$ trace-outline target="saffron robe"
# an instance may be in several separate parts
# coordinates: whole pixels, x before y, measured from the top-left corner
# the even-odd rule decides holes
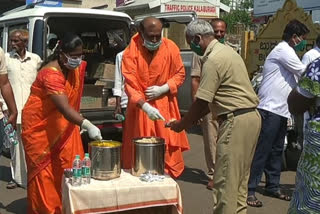
[[[32,86],[30,96],[22,111],[22,137],[25,151],[28,173],[28,189],[27,187],[28,214],[38,213],[41,214],[62,213],[61,190],[61,182],[65,168],[72,168],[72,164],[76,154],[79,154],[82,158],[84,154],[80,136],[79,127],[65,119],[63,115],[58,110],[56,106],[51,100],[50,95],[57,94],[64,94],[68,97],[69,105],[79,112],[86,64],[87,63],[83,62],[78,68],[68,73],[66,80],[62,72],[53,67],[47,68],[40,70],[35,81]]]
[[[185,132],[176,133],[165,127],[165,122],[160,120],[154,121],[150,120],[147,114],[141,108],[138,104],[139,100],[144,100],[154,107],[158,109],[163,117],[168,121],[172,119],[181,119],[177,99],[178,88],[183,84],[185,77],[185,69],[181,58],[180,51],[173,41],[163,38],[159,49],[153,52],[148,51],[143,45],[140,35],[136,34],[132,39],[130,44],[126,49],[123,56],[122,65],[122,72],[125,78],[125,89],[129,98],[124,128],[122,152],[122,167],[126,169],[132,168],[132,139],[137,137],[154,136],[164,138],[166,143],[165,162],[165,172],[175,178],[182,174],[184,167],[184,162],[182,152],[190,149],[186,134]],[[146,101],[145,91],[148,87],[156,85],[161,86],[167,83],[169,85],[170,91],[152,101]]]

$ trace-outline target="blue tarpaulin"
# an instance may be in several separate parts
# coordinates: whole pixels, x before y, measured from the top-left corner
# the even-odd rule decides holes
[[[62,0],[46,0],[43,3],[39,4],[36,5],[40,6],[55,7],[62,7]],[[28,4],[26,5],[38,2],[40,2],[40,0],[26,0],[26,4]]]

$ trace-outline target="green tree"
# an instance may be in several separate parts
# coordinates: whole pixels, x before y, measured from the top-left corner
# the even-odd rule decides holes
[[[248,11],[248,10],[253,8],[253,0],[243,0],[240,4],[240,9],[244,9],[244,10]]]
[[[240,23],[244,25],[246,27],[251,26],[252,22],[251,16],[249,10],[253,8],[253,0],[242,0],[236,10],[231,10],[230,13],[227,13],[222,16],[222,17],[226,22],[228,26],[228,33],[236,33],[236,31],[235,26]],[[220,2],[228,1],[230,4],[230,0],[225,0],[223,1]]]
[[[220,2],[228,6],[230,6],[231,0],[221,0]]]

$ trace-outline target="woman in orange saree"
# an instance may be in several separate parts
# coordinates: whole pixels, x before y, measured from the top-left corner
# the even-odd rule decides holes
[[[79,114],[80,103],[82,92],[86,63],[81,60],[82,52],[82,41],[78,36],[71,34],[66,34],[60,43],[54,54],[50,56],[45,64],[40,70],[36,79],[31,88],[31,93],[22,113],[22,135],[26,157],[28,173],[28,186],[27,190],[28,206],[28,213],[50,214],[53,213],[57,214],[62,212],[61,194],[61,185],[63,173],[65,168],[71,168],[74,157],[77,153],[83,158],[83,151],[80,134],[79,127],[87,130],[90,137],[96,139],[101,139],[101,134],[99,129]]]

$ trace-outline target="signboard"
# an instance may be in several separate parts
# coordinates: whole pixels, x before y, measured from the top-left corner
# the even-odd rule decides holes
[[[116,0],[116,7],[123,6],[127,5],[134,2],[134,0]]]
[[[254,0],[254,16],[272,15],[273,14],[284,5],[285,0]],[[320,1],[318,0],[296,0],[298,7],[300,7],[304,9],[305,10],[311,10],[320,9]]]
[[[39,6],[54,7],[62,7],[62,0],[46,0],[42,3],[40,4],[36,4]],[[42,0],[26,0],[26,4],[28,4],[26,5],[39,2]]]
[[[203,2],[199,3],[195,2],[189,2],[191,3],[186,2],[186,3],[171,2],[169,3],[164,4],[164,12],[170,12],[189,11],[194,11],[196,12],[198,16],[215,17],[218,15],[217,12],[217,7],[209,3],[205,3]]]

